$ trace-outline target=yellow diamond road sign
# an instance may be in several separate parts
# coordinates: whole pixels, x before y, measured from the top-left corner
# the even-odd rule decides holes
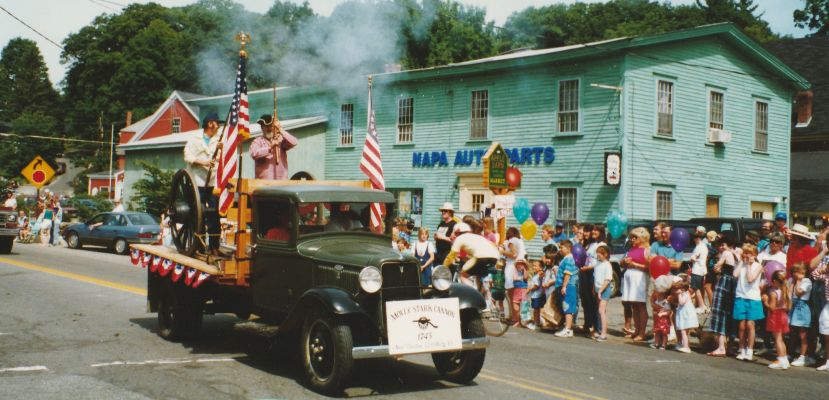
[[[44,159],[37,155],[20,173],[33,185],[38,188],[40,188],[46,184],[55,174],[55,172]]]

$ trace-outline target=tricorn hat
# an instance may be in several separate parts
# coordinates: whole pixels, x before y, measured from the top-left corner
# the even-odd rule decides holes
[[[207,123],[211,121],[215,121],[219,123],[223,123],[224,121],[220,119],[217,113],[215,112],[211,112],[206,115],[203,120],[202,125],[203,128],[206,127]]]
[[[272,115],[268,114],[264,114],[260,116],[260,117],[256,122],[261,125],[272,125],[273,123],[273,119]]]

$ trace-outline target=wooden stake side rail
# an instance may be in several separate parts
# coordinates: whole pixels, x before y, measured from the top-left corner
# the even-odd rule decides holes
[[[131,247],[146,253],[168,259],[181,265],[195,269],[216,276],[220,276],[224,274],[215,266],[195,258],[182,255],[174,250],[164,246],[154,245],[132,244]]]
[[[346,187],[352,187],[371,188],[371,183],[367,180],[343,181],[308,180],[280,180],[252,179],[244,178],[237,184],[239,180],[234,178],[229,180],[231,187],[231,192],[235,192],[252,194],[258,187],[273,186],[311,185],[341,186]]]

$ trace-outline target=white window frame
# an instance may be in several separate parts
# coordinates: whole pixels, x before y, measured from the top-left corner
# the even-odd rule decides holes
[[[566,135],[571,134],[579,134],[582,129],[582,103],[583,97],[581,81],[583,80],[579,77],[567,77],[557,80],[555,88],[555,96],[556,100],[555,105],[555,133]],[[572,81],[576,81],[576,93],[577,97],[575,114],[576,112],[576,129],[573,131],[562,131],[560,128],[560,118],[562,113],[561,106],[561,86],[562,82],[570,82]],[[569,113],[574,112],[571,110],[565,112]]]
[[[707,105],[706,112],[706,138],[707,136],[708,129],[714,128],[717,129],[725,129],[726,123],[726,91],[722,89],[714,88],[708,88],[707,93],[707,97],[706,101]],[[722,97],[722,101],[721,126],[717,128],[711,126],[712,122],[711,118],[712,98],[712,93],[719,93]]]
[[[338,131],[338,147],[354,147],[354,103],[344,103],[340,105],[340,119]],[[346,118],[350,119],[350,128],[344,128],[344,122]],[[350,116],[346,117],[346,113],[350,112]],[[350,110],[345,109],[350,106]]]
[[[674,190],[659,187],[654,189],[654,220],[669,220],[674,219],[674,206],[673,208],[674,200]],[[666,217],[659,214],[659,193],[670,193],[670,214]]]
[[[656,81],[656,89],[655,94],[656,98],[655,107],[655,134],[659,136],[668,137],[673,137],[675,122],[676,100],[676,84],[675,80],[660,77]],[[660,89],[660,85],[662,82],[669,84],[671,89],[670,94],[670,125],[671,127],[670,132],[660,132]]]
[[[171,120],[171,133],[173,134],[180,133],[181,131],[181,118],[179,117],[173,117]]]
[[[414,97],[402,97],[398,99],[397,135],[397,144],[409,144],[414,142]],[[402,113],[404,112],[404,107],[403,103],[406,101],[410,101],[408,120],[407,124],[402,122],[405,117]],[[408,138],[404,137],[404,134],[400,128],[408,126],[409,130],[408,134]]]
[[[469,123],[468,140],[487,140],[489,139],[491,107],[492,102],[489,89],[474,89],[470,91],[469,101],[470,101]],[[473,132],[474,108],[475,101],[474,98],[475,94],[481,92],[486,93],[486,104],[485,131],[485,135],[481,137],[473,136]]]
[[[769,137],[768,132],[769,122],[770,102],[766,100],[755,100],[753,104],[754,104],[754,115],[753,119],[754,123],[754,137],[753,150],[759,152],[768,152],[768,139]],[[760,117],[758,108],[760,104],[765,104],[765,131],[758,130],[758,124],[759,122],[758,117]],[[760,135],[765,135],[765,147],[761,149],[758,145]]]
[[[493,202],[492,191],[483,186],[480,177],[480,173],[458,173],[456,176],[458,177],[459,213],[470,213],[475,211],[473,199],[475,195],[483,195],[483,201],[480,207],[486,207]]]
[[[569,233],[571,224],[579,222],[579,197],[580,199],[579,187],[575,186],[558,186],[554,188],[554,217],[556,222],[560,221],[565,222],[566,228]],[[561,217],[559,205],[560,195],[560,190],[573,190],[575,197],[573,206],[574,208],[574,219],[565,219]]]

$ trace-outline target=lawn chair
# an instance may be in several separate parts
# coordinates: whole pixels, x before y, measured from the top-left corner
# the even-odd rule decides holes
[[[30,229],[28,235],[18,242],[20,243],[32,243],[39,242],[40,238],[40,228],[42,221],[42,215],[33,223],[30,221],[29,225]]]

